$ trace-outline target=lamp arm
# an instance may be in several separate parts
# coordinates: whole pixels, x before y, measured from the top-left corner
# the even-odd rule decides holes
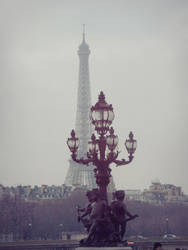
[[[108,154],[107,161],[110,161],[110,163],[114,162],[117,158],[120,152],[121,151],[117,151],[115,154],[115,152],[111,152]]]
[[[129,160],[121,159],[123,160],[116,160],[116,159],[112,161],[116,164],[116,168],[117,167],[121,165],[125,165],[129,163],[133,160],[134,156],[131,154],[127,157],[129,157]]]
[[[74,153],[72,153],[72,157],[73,161],[78,162],[76,163],[81,163],[85,165],[87,165],[92,162],[93,162],[93,158],[84,159],[83,157],[79,159],[76,158],[76,154]]]

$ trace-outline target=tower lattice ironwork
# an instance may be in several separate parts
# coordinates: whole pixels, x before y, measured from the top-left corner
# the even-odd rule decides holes
[[[76,133],[79,138],[79,148],[78,153],[79,157],[86,157],[88,141],[91,137],[92,130],[91,123],[89,117],[91,105],[91,100],[89,70],[89,58],[90,50],[88,45],[85,40],[85,32],[83,32],[83,39],[81,44],[78,49],[79,63],[79,80],[78,85],[77,102],[76,125]],[[96,187],[96,182],[94,176],[94,171],[93,173],[94,166],[92,165],[86,166],[82,164],[77,163],[72,160],[69,160],[69,167],[67,175],[64,183],[68,186],[87,186],[88,189],[92,189]]]
[[[87,157],[88,145],[88,141],[90,140],[93,128],[92,127],[90,119],[91,97],[90,85],[89,70],[89,60],[90,50],[88,45],[85,40],[85,31],[83,31],[83,39],[81,44],[78,49],[79,63],[79,79],[78,84],[77,103],[76,124],[75,128],[76,132],[76,135],[79,139],[79,143],[78,156],[85,158]],[[90,190],[97,187],[96,182],[94,175],[94,171],[93,171],[95,167],[91,164],[87,166],[79,163],[75,163],[71,158],[69,161],[69,167],[65,181],[65,185],[70,186],[85,186]],[[108,191],[113,191],[114,187],[113,181],[111,180],[110,190]]]

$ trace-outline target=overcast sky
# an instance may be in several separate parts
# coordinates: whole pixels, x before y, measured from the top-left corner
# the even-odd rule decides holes
[[[188,84],[187,62],[188,50],[188,1],[184,0],[112,0],[92,0],[0,0],[0,27],[1,31],[0,48],[0,119],[0,183],[4,185],[29,185],[53,184],[58,185],[63,183],[69,166],[70,153],[66,145],[66,141],[71,129],[75,127],[78,79],[78,59],[77,50],[82,38],[82,24],[86,23],[86,38],[91,50],[89,61],[92,99],[92,104],[96,103],[100,90],[104,91],[108,103],[112,103],[115,114],[114,127],[119,139],[120,158],[126,158],[127,154],[124,146],[124,142],[130,131],[133,131],[138,141],[138,146],[133,163],[118,167],[112,166],[115,183],[118,188],[133,189],[141,189],[148,188],[152,180],[158,179],[163,183],[167,183],[182,186],[184,192],[188,194],[188,148],[187,144],[188,134],[188,100],[187,96]]]

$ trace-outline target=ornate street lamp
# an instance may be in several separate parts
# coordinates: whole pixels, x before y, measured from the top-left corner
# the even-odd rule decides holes
[[[78,138],[75,137],[75,132],[73,129],[71,132],[71,138],[68,138],[67,143],[68,146],[70,150],[73,154],[77,151],[79,145],[79,141]]]
[[[91,118],[90,116],[93,125],[95,126],[95,129],[99,135],[103,136],[108,132],[109,128],[110,124],[111,125],[114,118],[113,108],[112,105],[108,105],[105,100],[105,97],[102,91],[101,91],[98,102],[93,106],[91,108]]]
[[[130,132],[129,137],[125,142],[125,146],[128,152],[128,160],[123,159],[118,161],[117,159],[119,152],[117,148],[118,142],[118,137],[114,133],[114,128],[110,127],[114,119],[114,114],[112,105],[107,104],[103,92],[100,92],[98,101],[95,105],[91,107],[91,112],[90,117],[92,124],[93,124],[98,135],[98,139],[94,134],[91,137],[91,141],[88,142],[88,148],[87,159],[81,158],[77,160],[77,151],[79,144],[79,139],[75,135],[74,129],[72,130],[70,139],[68,137],[67,143],[69,148],[72,153],[72,159],[78,163],[87,164],[91,163],[97,167],[94,170],[96,182],[99,187],[101,198],[107,200],[107,187],[110,181],[111,174],[111,170],[109,167],[111,163],[115,163],[116,166],[125,165],[131,162],[133,158],[133,155],[136,149],[137,143],[134,137],[132,132]]]

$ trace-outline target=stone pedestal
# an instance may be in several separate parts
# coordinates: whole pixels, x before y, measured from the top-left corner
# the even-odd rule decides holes
[[[132,250],[132,248],[130,247],[126,247],[121,246],[117,247],[79,247],[75,249],[77,250]]]

